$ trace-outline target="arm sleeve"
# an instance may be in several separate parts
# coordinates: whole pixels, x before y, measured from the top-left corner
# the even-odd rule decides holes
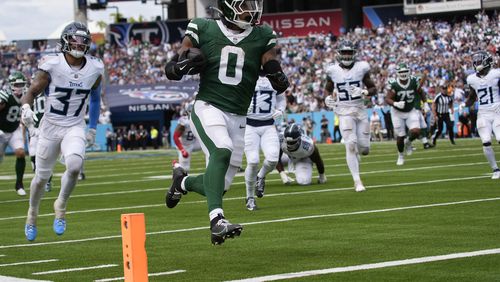
[[[97,88],[91,90],[90,104],[89,107],[89,128],[96,129],[99,117],[100,111],[100,106],[101,98],[100,100],[101,90],[101,84],[99,84]]]

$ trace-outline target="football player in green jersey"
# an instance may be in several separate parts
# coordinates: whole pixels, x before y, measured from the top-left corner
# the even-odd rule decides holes
[[[222,207],[222,199],[224,192],[228,190],[233,178],[241,164],[243,156],[246,114],[253,95],[260,68],[265,72],[275,90],[280,93],[285,91],[289,85],[288,79],[282,70],[275,51],[276,35],[270,27],[258,25],[262,12],[263,0],[217,0],[221,19],[193,19],[188,25],[180,50],[165,67],[166,77],[172,80],[179,80],[185,75],[200,72],[200,82],[199,91],[190,117],[191,129],[200,142],[208,161],[205,173],[197,176],[188,176],[179,164],[174,165],[172,185],[166,195],[166,205],[170,208],[175,207],[183,194],[193,191],[206,196],[210,221],[212,244],[221,244],[228,238],[240,235],[243,226],[237,224],[233,224],[225,219]]]
[[[14,150],[16,157],[15,172],[16,170],[16,181],[15,188],[18,195],[25,196],[26,194],[23,183],[23,178],[26,164],[25,157],[23,128],[20,124],[21,114],[21,98],[27,90],[27,81],[25,76],[20,72],[13,72],[8,78],[8,87],[4,90],[0,90],[0,162],[2,161],[7,145],[9,145]]]
[[[388,80],[388,92],[385,99],[386,103],[392,106],[391,112],[391,116],[397,138],[397,146],[399,154],[396,165],[404,165],[404,152],[406,148],[406,155],[412,154],[412,141],[419,137],[420,133],[420,105],[421,101],[425,101],[425,95],[422,90],[421,84],[417,78],[410,75],[410,70],[405,63],[401,63],[396,67],[397,78]],[[409,130],[409,136],[405,141],[406,133],[406,126]],[[418,110],[416,106],[418,104]]]

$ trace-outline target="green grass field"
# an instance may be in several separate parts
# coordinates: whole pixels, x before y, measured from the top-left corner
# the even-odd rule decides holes
[[[8,156],[0,167],[0,282],[10,277],[51,281],[90,281],[123,277],[120,214],[144,212],[146,220],[148,264],[151,281],[222,281],[254,278],[258,281],[291,277],[290,273],[309,271],[303,277],[290,279],[296,281],[500,281],[500,180],[491,180],[491,171],[483,154],[480,141],[476,140],[458,140],[455,147],[444,140],[440,141],[437,148],[424,151],[420,143],[415,141],[417,151],[407,158],[404,166],[396,167],[396,150],[394,142],[372,143],[371,155],[363,158],[361,166],[362,178],[367,189],[365,193],[355,193],[345,159],[345,148],[339,144],[318,146],[326,166],[327,184],[306,186],[283,186],[276,172],[267,177],[265,197],[257,201],[260,210],[252,212],[246,210],[244,201],[245,193],[243,172],[236,176],[231,190],[225,195],[224,208],[227,219],[244,226],[242,236],[218,246],[211,246],[206,203],[202,197],[193,193],[186,195],[174,210],[164,207],[164,194],[170,185],[171,161],[177,154],[172,150],[89,154],[86,166],[87,180],[79,182],[68,204],[67,232],[59,237],[52,232],[53,203],[59,191],[62,166],[57,164],[53,191],[45,194],[41,204],[37,240],[30,243],[24,237],[24,226],[29,199],[17,196],[14,191],[14,157]],[[203,172],[204,156],[199,152],[194,155],[192,173]],[[24,184],[28,187],[33,175],[29,171]],[[500,161],[500,146],[493,146]],[[314,184],[318,175],[314,169]]]

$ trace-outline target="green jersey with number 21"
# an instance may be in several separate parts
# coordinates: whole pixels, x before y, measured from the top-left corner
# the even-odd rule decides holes
[[[197,18],[192,20],[188,25],[186,33],[195,48],[200,48],[207,59],[207,64],[200,76],[200,85],[197,99],[208,102],[223,111],[245,116],[253,95],[261,64],[261,58],[264,53],[276,46],[276,35],[269,26],[254,26],[240,33],[236,33],[228,28],[219,20]]]

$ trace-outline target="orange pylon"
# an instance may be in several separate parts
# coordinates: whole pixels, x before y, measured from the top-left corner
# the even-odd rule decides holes
[[[147,254],[145,248],[146,235],[145,230],[145,218],[143,213],[135,213],[133,214],[122,214],[121,217],[122,241],[125,282],[148,282]]]

